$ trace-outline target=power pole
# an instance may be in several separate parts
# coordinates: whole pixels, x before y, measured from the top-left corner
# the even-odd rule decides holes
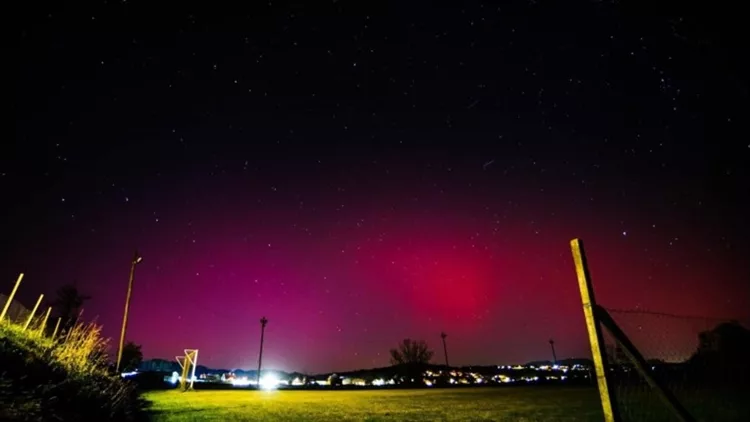
[[[131,264],[128,286],[124,311],[123,321],[116,365],[116,373],[119,373],[127,326],[129,309],[136,265],[142,261],[142,257],[135,251]]]
[[[268,320],[265,316],[260,319],[261,329],[260,349],[258,365],[257,377],[256,384],[259,389],[260,387],[261,370],[262,364],[262,359],[264,339],[264,334],[265,328],[268,322]]]
[[[444,350],[445,364],[447,368],[449,368],[449,364],[448,357],[446,341],[447,334],[445,332],[441,332],[441,336]]]
[[[556,351],[555,353],[554,340],[550,338],[549,343],[551,347],[553,358],[553,364],[557,364]]]

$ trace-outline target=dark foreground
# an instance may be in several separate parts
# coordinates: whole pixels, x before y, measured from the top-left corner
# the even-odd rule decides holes
[[[158,421],[287,421],[291,420],[314,421],[563,421],[602,421],[602,416],[596,390],[592,388],[574,387],[532,387],[500,388],[434,389],[371,391],[198,391],[183,393],[174,390],[147,393],[146,397],[153,402],[152,408],[154,419]]]

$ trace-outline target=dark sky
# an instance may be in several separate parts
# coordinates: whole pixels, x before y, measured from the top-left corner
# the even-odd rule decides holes
[[[747,319],[750,306],[748,163],[750,157],[746,49],[740,46],[744,22],[739,11],[712,3],[709,9],[663,1],[659,9],[636,2],[575,1],[475,2],[246,2],[249,6],[111,0],[35,3],[16,14],[16,44],[7,63],[16,70],[7,80],[14,88],[15,137],[0,149],[0,195],[2,199],[0,279],[5,293],[19,272],[27,273],[18,298],[30,307],[37,295],[74,281],[91,298],[84,314],[101,322],[108,337],[119,333],[131,254],[137,247],[145,258],[137,269],[128,338],[142,345],[146,357],[172,358],[186,348],[200,348],[201,363],[214,367],[253,367],[257,358],[260,316],[269,317],[264,360],[269,367],[312,372],[387,365],[389,348],[407,336],[439,347],[439,332],[447,331],[452,364],[491,364],[551,358],[547,339],[555,338],[559,357],[586,356],[588,348],[569,242],[575,236],[585,240],[599,301],[607,307]],[[653,342],[666,338],[662,332],[651,333]]]

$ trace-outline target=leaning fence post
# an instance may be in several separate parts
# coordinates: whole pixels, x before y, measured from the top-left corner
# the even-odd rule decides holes
[[[570,243],[576,270],[583,309],[594,363],[597,382],[605,422],[615,422],[621,419],[612,395],[612,388],[611,381],[607,376],[606,370],[607,366],[607,358],[602,349],[604,343],[601,328],[594,311],[596,305],[591,278],[588,268],[583,242],[579,239],[573,239]]]
[[[48,307],[48,309],[39,328],[38,334],[41,338],[42,337],[49,317],[52,309],[52,307]]]
[[[45,294],[41,294],[27,320],[23,327],[23,331],[25,331],[28,327],[32,320]]]
[[[58,317],[54,330],[51,336],[51,339],[54,340],[59,328],[61,320],[61,317]]]

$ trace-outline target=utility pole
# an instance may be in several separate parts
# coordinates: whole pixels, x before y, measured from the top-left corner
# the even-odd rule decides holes
[[[556,355],[554,343],[555,343],[553,339],[550,339],[549,341],[549,345],[550,344],[553,357],[553,364],[557,364],[557,360]]]
[[[446,368],[449,368],[449,364],[448,357],[446,341],[447,334],[445,332],[441,332],[441,336],[444,350],[444,355]]]
[[[261,369],[262,365],[262,359],[264,339],[264,334],[265,328],[268,322],[268,320],[265,316],[260,319],[261,328],[260,349],[258,365],[257,377],[256,382],[257,387],[260,388]]]
[[[131,298],[133,284],[136,265],[142,261],[142,257],[135,251],[131,264],[128,286],[124,311],[123,321],[116,365],[116,373],[119,373],[126,333],[127,328],[128,316]]]

